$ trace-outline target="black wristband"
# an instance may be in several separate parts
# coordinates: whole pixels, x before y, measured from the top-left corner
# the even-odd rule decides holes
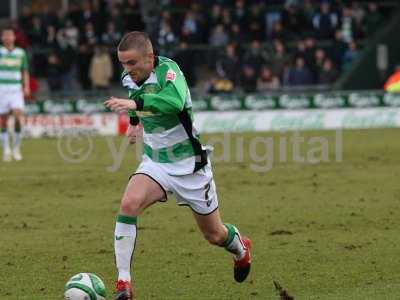
[[[135,126],[139,124],[139,119],[136,115],[135,117],[130,117],[129,123],[131,124],[129,125]]]
[[[144,106],[144,102],[143,99],[139,99],[141,98],[137,99],[134,100],[136,104],[136,110],[138,111],[142,111]]]

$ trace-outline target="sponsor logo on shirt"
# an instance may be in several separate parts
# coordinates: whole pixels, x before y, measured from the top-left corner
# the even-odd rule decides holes
[[[0,61],[0,65],[3,65],[11,67],[19,67],[21,63],[21,59],[19,58],[1,58]]]
[[[149,84],[145,86],[143,91],[145,92],[143,93],[156,93],[157,91],[157,86],[153,84]]]
[[[154,113],[149,111],[136,111],[136,115],[139,117],[149,117],[157,115],[157,114]]]
[[[172,70],[168,70],[166,74],[166,81],[174,81],[176,78],[176,73]]]

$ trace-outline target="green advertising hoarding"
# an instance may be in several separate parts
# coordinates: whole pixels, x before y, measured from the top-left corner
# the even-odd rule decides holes
[[[340,108],[390,107],[400,107],[400,94],[395,94],[385,93],[378,91],[356,91],[352,92],[329,92],[310,94],[296,94],[292,93],[272,94],[255,94],[241,95],[237,94],[215,95],[193,97],[192,102],[194,111],[220,111],[253,110],[296,109],[304,109],[317,108],[321,109]],[[97,100],[78,99],[62,100],[55,99],[41,99],[27,105],[26,110],[28,114],[49,114],[72,113],[90,113],[107,112],[101,99]]]

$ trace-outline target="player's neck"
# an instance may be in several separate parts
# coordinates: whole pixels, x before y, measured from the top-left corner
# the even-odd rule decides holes
[[[136,83],[138,87],[142,86],[144,83],[149,77],[149,75],[147,78],[140,80],[142,81],[136,82],[134,83]]]
[[[10,51],[14,50],[15,46],[16,45],[11,45],[13,44],[9,45],[4,45],[5,48],[9,51]]]

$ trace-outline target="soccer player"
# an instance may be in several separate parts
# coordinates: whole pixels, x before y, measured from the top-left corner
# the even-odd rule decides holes
[[[250,251],[250,240],[242,236],[234,225],[222,223],[218,207],[218,202],[212,170],[207,150],[201,145],[198,134],[193,125],[193,119],[191,97],[185,78],[178,65],[170,58],[154,55],[151,41],[145,33],[136,31],[125,34],[118,47],[118,58],[124,69],[122,76],[122,84],[129,90],[129,99],[111,98],[104,102],[106,106],[115,111],[127,111],[130,117],[130,124],[127,131],[128,140],[133,144],[143,132],[144,150],[143,159],[135,173],[131,176],[121,201],[120,211],[116,221],[114,246],[118,276],[115,300],[124,300],[133,299],[134,295],[130,270],[133,253],[135,249],[137,229],[137,219],[147,207],[159,201],[165,201],[169,193],[175,194],[178,204],[190,206],[199,228],[207,241],[214,245],[221,246],[233,254],[234,264],[234,279],[238,282],[244,281],[249,274],[251,262]]]
[[[27,57],[25,51],[21,48],[15,46],[15,34],[12,28],[7,27],[2,30],[1,38],[3,44],[0,48],[0,128],[1,134],[0,139],[3,146],[3,161],[8,162],[13,158],[18,161],[22,159],[20,148],[22,135],[21,134],[24,105],[24,96],[29,96],[30,92],[28,65]],[[10,115],[14,115],[14,129],[13,142],[11,146],[7,127],[8,119]]]

